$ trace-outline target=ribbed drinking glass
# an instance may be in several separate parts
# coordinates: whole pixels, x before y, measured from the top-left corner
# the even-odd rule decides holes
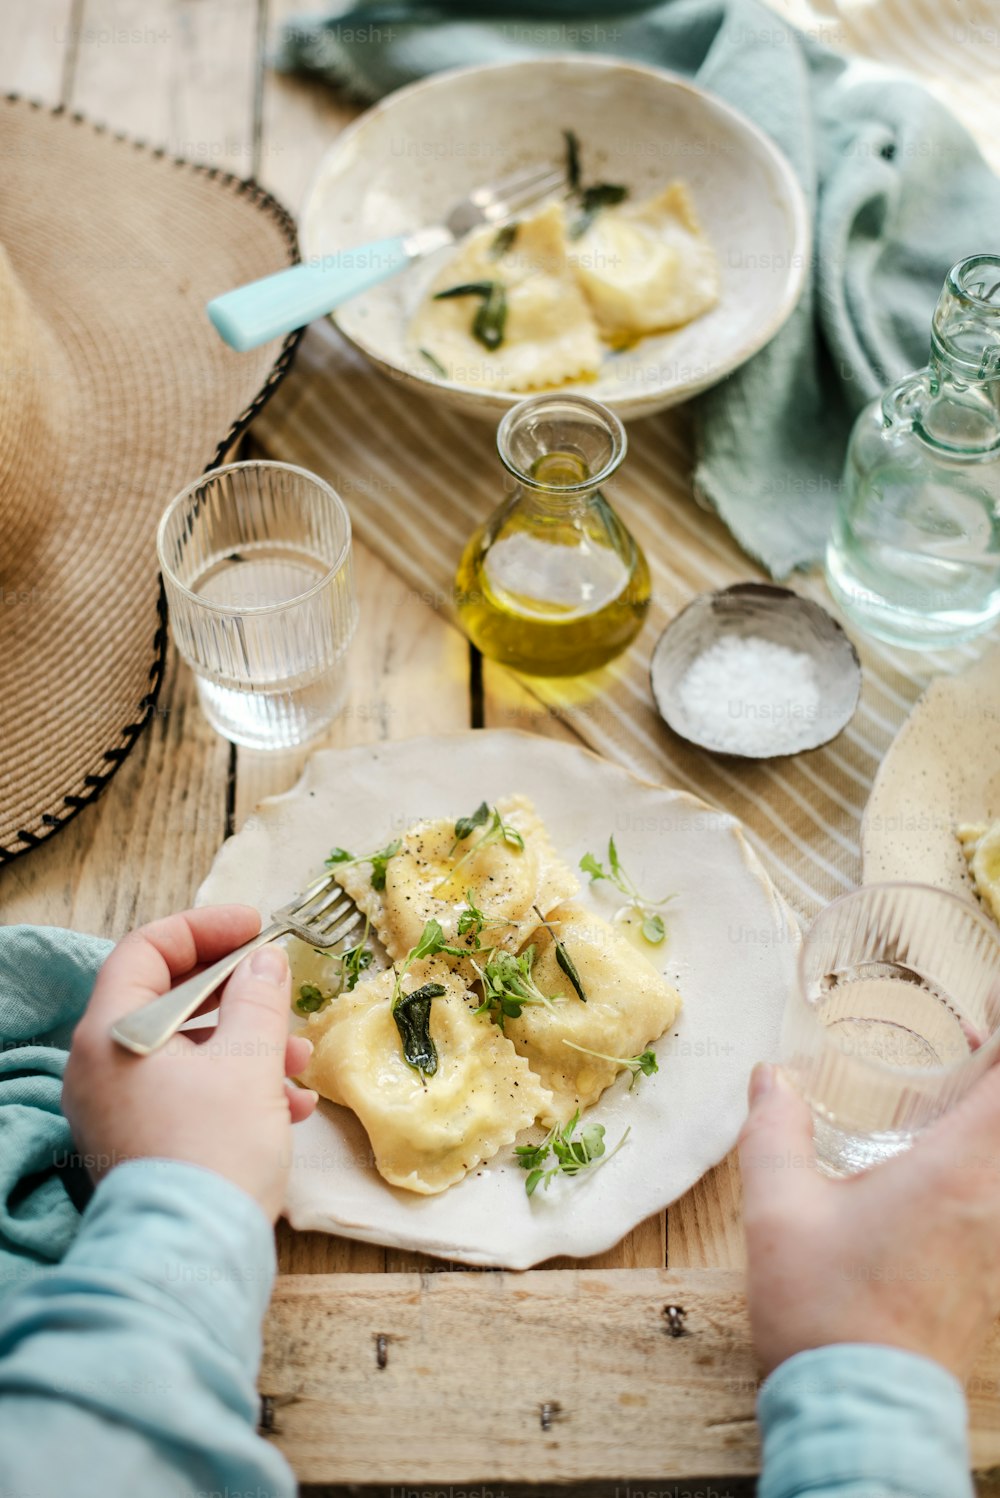
[[[358,621],[352,570],[350,517],[341,499],[327,483],[304,469],[276,462],[243,462],[217,468],[178,494],[162,517],[156,539],[175,645],[195,674],[200,703],[211,725],[230,741],[258,749],[279,749],[306,743],[324,730],[342,708],[347,686],[347,654]]]
[[[815,919],[801,950],[799,988],[788,1000],[783,1027],[782,1066],[812,1107],[817,1154],[824,1169],[833,1175],[851,1174],[907,1149],[918,1132],[952,1107],[996,1060],[1000,1046],[1000,931],[976,905],[949,892],[917,884],[888,883],[866,886],[833,902]]]

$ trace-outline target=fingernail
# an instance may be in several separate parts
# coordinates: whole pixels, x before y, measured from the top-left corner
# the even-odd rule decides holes
[[[319,1095],[317,1091],[313,1089],[306,1089],[307,1095],[312,1098],[314,1103],[318,1104],[319,1099]]]
[[[305,1043],[308,1049],[308,1053],[311,1057],[315,1049],[314,1044],[311,1040],[304,1036],[300,1036],[299,1039],[302,1043]]]
[[[274,984],[282,983],[288,975],[288,960],[284,949],[269,944],[257,949],[251,956],[250,967],[255,976]]]
[[[755,1066],[750,1078],[748,1093],[750,1106],[753,1106],[770,1092],[775,1084],[775,1067],[769,1063],[760,1063]]]

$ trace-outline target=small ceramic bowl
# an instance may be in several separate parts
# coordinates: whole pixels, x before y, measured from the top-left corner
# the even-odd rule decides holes
[[[839,734],[853,716],[860,695],[862,676],[857,651],[839,624],[819,605],[785,588],[748,582],[698,597],[678,614],[660,637],[651,660],[651,688],[661,717],[676,734],[701,748],[743,759],[771,758],[817,748]],[[750,680],[746,698],[726,702],[726,726],[741,716],[753,723],[754,751],[733,747],[732,734],[716,737],[688,709],[680,687],[691,665],[725,636],[763,640],[809,656],[816,686],[812,699],[797,711],[794,703],[756,704]]]
[[[678,177],[688,182],[699,217],[717,255],[722,283],[720,302],[709,313],[674,331],[641,338],[633,347],[609,354],[596,381],[564,386],[602,401],[624,418],[639,417],[677,403],[718,382],[773,338],[798,301],[810,254],[809,218],[801,187],[787,159],[752,122],[700,88],[665,71],[607,57],[575,55],[528,59],[443,72],[390,94],[337,137],[318,169],[301,215],[302,254],[307,261],[439,222],[450,206],[476,188],[527,166],[565,162],[564,130],[576,131],[585,179],[625,184],[636,199],[653,193]],[[447,405],[494,420],[526,393],[493,391],[438,376],[407,340],[408,327],[427,287],[454,250],[445,248],[338,309],[332,318],[343,335],[380,370]]]

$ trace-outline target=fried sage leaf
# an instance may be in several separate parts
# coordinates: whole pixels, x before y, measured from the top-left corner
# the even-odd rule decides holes
[[[569,979],[577,995],[582,1002],[587,1003],[587,997],[579,974],[564,944],[559,938],[551,925],[545,919],[536,904],[533,908],[541,923],[551,937],[554,945],[557,963],[560,968]]]
[[[471,330],[473,337],[489,350],[495,350],[503,341],[507,315],[507,304],[506,291],[503,283],[496,281],[466,282],[443,290],[435,294],[434,300],[450,299],[462,296],[477,296],[481,302],[475,314]]]
[[[410,993],[402,996],[393,1005],[393,1017],[401,1039],[403,1055],[408,1065],[425,1077],[435,1075],[438,1065],[438,1054],[429,1029],[432,1000],[445,994],[445,986],[431,981]]]

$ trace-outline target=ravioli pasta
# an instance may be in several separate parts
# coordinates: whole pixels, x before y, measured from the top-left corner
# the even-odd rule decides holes
[[[541,1005],[525,1007],[520,1018],[508,1020],[504,1029],[519,1053],[525,1057],[551,1096],[550,1108],[542,1116],[544,1123],[564,1123],[577,1111],[593,1105],[622,1069],[617,1062],[582,1053],[564,1042],[616,1059],[639,1055],[673,1023],[681,1010],[681,996],[665,981],[619,927],[613,926],[579,904],[567,903],[550,914],[549,923],[571,957],[588,998],[586,1004],[579,1002],[558,962],[553,938],[546,929],[541,930],[533,972],[542,991],[558,996],[551,1009]]]
[[[524,795],[510,795],[468,817],[427,819],[412,824],[380,858],[377,879],[370,860],[335,865],[336,878],[365,913],[388,954],[391,967],[353,972],[357,986],[323,995],[315,981],[336,963],[307,954],[305,993],[323,1005],[309,1016],[304,1032],[315,1046],[301,1080],[331,1102],[353,1110],[368,1133],[377,1170],[389,1184],[423,1195],[442,1192],[510,1145],[535,1122],[561,1123],[595,1102],[621,1071],[624,1059],[641,1052],[674,1022],[682,1000],[618,927],[572,899],[579,880],[560,857],[534,804]],[[512,972],[525,1001],[503,1007],[491,986]],[[553,932],[569,954],[587,997],[582,1000],[559,962]],[[432,983],[440,986],[405,1011],[394,1012],[394,1002]],[[610,1059],[585,1055],[563,1043],[567,1040]]]
[[[602,352],[599,338],[567,256],[564,212],[560,204],[553,204],[519,225],[516,241],[506,253],[494,259],[490,252],[498,231],[491,227],[471,234],[433,284],[412,325],[411,336],[418,348],[427,349],[453,378],[484,387],[517,390],[548,386],[597,375]],[[476,303],[465,296],[434,301],[436,293],[461,284],[499,281],[504,286],[508,308],[503,343],[492,353],[474,338],[470,328]]]
[[[976,892],[983,905],[996,921],[1000,924],[1000,819],[992,823],[962,824],[955,831],[967,861],[971,878]]]
[[[321,1013],[311,1016],[305,1032],[315,1048],[302,1080],[328,1098],[354,1110],[368,1133],[378,1172],[392,1185],[423,1195],[440,1193],[509,1144],[550,1105],[544,1087],[495,1024],[473,1012],[477,1001],[468,993],[464,981],[440,961],[415,964],[404,984],[408,992],[429,981],[438,981],[446,992],[432,1001],[430,1030],[438,1055],[438,1068],[426,1085],[403,1058],[391,1007],[394,973],[388,969],[337,1000]]]
[[[690,189],[679,179],[645,200],[601,209],[578,239],[573,237],[564,205],[555,202],[518,221],[512,236],[499,240],[494,226],[469,234],[429,287],[411,323],[408,336],[414,358],[428,357],[451,379],[483,388],[527,391],[594,379],[609,348],[628,345],[645,335],[678,327],[709,311],[720,298],[718,259],[698,220]],[[502,286],[508,310],[501,343],[490,351],[477,339],[472,328],[478,303],[473,293],[436,300],[441,292],[498,283]]]
[[[502,839],[475,850],[482,834],[478,830],[456,847],[454,818],[419,821],[402,834],[400,851],[388,861],[384,891],[373,891],[367,866],[359,864],[334,873],[343,887],[370,919],[390,958],[399,962],[418,941],[426,921],[437,919],[451,943],[474,945],[472,937],[464,939],[458,933],[459,916],[469,893],[491,922],[490,943],[515,950],[538,924],[535,907],[544,912],[578,890],[578,879],[559,858],[531,801],[521,794],[499,799],[495,806],[504,822],[521,834],[525,846],[520,850]],[[469,854],[458,870],[453,872],[457,856]],[[463,970],[470,978],[475,971],[467,964]]]
[[[586,233],[571,246],[570,258],[602,337],[612,343],[629,343],[642,335],[682,325],[710,309],[719,298],[719,272],[717,259],[697,220],[689,188],[679,180],[645,202],[599,213]]]

